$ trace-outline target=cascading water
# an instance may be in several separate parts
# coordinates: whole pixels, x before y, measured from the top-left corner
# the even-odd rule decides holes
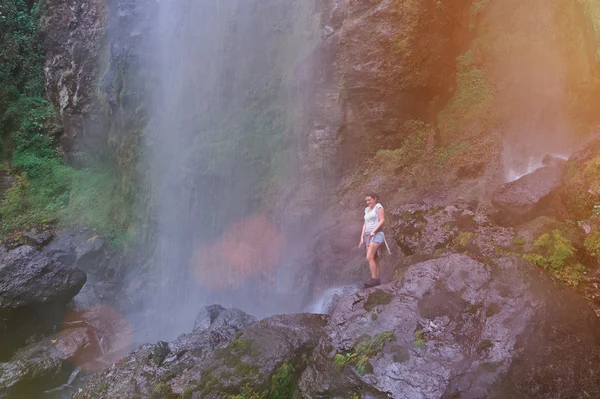
[[[502,156],[506,181],[512,181],[542,166],[542,159],[547,154],[553,154],[562,158],[568,157],[573,144],[574,128],[568,114],[568,61],[563,50],[567,46],[560,34],[558,18],[563,17],[551,2],[540,0],[523,1],[509,0],[505,2],[492,2],[486,12],[484,26],[490,42],[490,51],[493,67],[492,75],[496,85],[497,106],[494,110],[495,117],[504,137]]]
[[[318,40],[311,2],[290,3],[273,0],[173,0],[158,2],[155,37],[148,38],[156,63],[150,67],[158,78],[158,86],[153,92],[151,117],[146,133],[148,148],[148,176],[154,201],[156,245],[152,260],[155,284],[146,301],[146,331],[144,339],[170,339],[180,333],[190,331],[196,314],[201,306],[216,303],[229,307],[237,307],[259,317],[275,313],[301,310],[300,296],[290,295],[295,280],[282,265],[286,264],[286,232],[279,228],[267,200],[277,179],[289,179],[295,156],[301,149],[294,144],[300,105],[293,77],[296,67]]]

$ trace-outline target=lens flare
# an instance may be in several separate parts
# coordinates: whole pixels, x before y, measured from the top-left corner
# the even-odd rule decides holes
[[[133,330],[130,324],[120,312],[107,305],[98,305],[87,309],[68,313],[64,319],[58,341],[68,341],[71,331],[75,328],[86,328],[89,340],[89,344],[80,349],[72,360],[76,366],[88,372],[96,372],[109,365],[120,357],[122,353],[128,352],[131,348],[133,334]]]
[[[283,245],[283,239],[279,229],[264,216],[260,215],[255,215],[231,225],[217,242],[212,245],[199,248],[194,255],[192,263],[195,277],[203,284],[214,289],[224,289],[233,288],[253,277],[271,270],[277,266],[279,262]]]

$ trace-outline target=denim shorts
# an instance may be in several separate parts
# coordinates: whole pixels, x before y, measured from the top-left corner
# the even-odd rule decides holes
[[[376,232],[373,237],[370,237],[370,233],[366,233],[364,237],[364,241],[367,247],[369,245],[371,241],[380,245],[382,245],[385,241],[383,232]]]

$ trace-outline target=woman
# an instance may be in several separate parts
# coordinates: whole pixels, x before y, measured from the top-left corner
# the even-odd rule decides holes
[[[385,243],[387,248],[384,234],[381,229],[385,222],[385,218],[383,206],[379,203],[379,199],[378,195],[372,192],[368,192],[365,196],[365,200],[367,205],[365,209],[364,220],[359,247],[366,243],[366,258],[369,264],[371,275],[371,279],[364,284],[365,288],[374,287],[381,284],[380,277],[380,269],[378,251],[381,245]]]

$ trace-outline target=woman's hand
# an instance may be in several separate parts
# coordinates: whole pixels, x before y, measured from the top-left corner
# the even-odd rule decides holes
[[[373,232],[370,232],[369,236],[372,237],[375,235],[375,231],[371,231]]]
[[[358,246],[358,248],[362,247],[362,246],[364,243],[364,238],[363,240],[362,235],[360,241],[360,242]]]

